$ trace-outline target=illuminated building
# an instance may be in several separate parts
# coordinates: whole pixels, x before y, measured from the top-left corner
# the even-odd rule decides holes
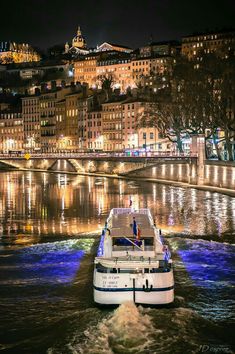
[[[72,42],[72,46],[78,48],[82,49],[86,48],[86,42],[83,36],[82,35],[81,30],[79,25],[78,27],[77,33],[76,35],[73,39]]]
[[[203,33],[182,37],[182,49],[181,51],[182,55],[187,56],[189,60],[194,59],[200,60],[202,54],[207,54],[214,53],[220,56],[226,56],[230,52],[234,53],[235,49],[235,31],[223,31],[219,32]]]
[[[70,53],[76,56],[77,55],[84,55],[89,53],[89,51],[87,48],[86,42],[84,37],[83,36],[81,30],[79,25],[75,36],[72,40],[72,44],[71,48],[68,42],[65,45],[65,53]]]
[[[100,110],[96,110],[94,111],[89,111],[87,114],[87,147],[88,149],[97,150],[103,150],[103,146],[104,140],[103,134],[102,115],[102,111]]]
[[[110,52],[105,52],[103,53],[94,53],[90,54],[83,58],[81,58],[77,61],[74,62],[74,76],[75,82],[86,82],[91,88],[97,87],[101,87],[102,80],[106,77],[112,77],[113,81],[114,87],[119,88],[124,92],[128,87],[132,87],[133,85],[131,70],[130,58],[128,54],[124,53]]]
[[[56,116],[56,103],[62,100],[67,94],[71,92],[71,87],[59,88],[55,87],[49,92],[42,92],[39,98],[40,110],[41,134],[41,146],[42,152],[51,152],[56,151],[58,143],[58,138],[56,132],[56,123],[57,125]]]
[[[155,57],[147,58],[131,58],[129,54],[125,53],[109,52],[102,53],[93,53],[81,58],[74,62],[74,76],[75,82],[84,82],[88,83],[89,87],[101,87],[102,80],[107,77],[111,77],[113,81],[113,88],[119,88],[123,93],[129,88],[135,88],[140,81],[142,85],[151,85],[151,79],[149,80],[150,76],[158,73],[162,74],[166,71],[171,69],[174,58],[170,56]]]
[[[139,147],[138,125],[138,121],[144,109],[144,105],[140,102],[139,101],[135,101],[132,99],[127,100],[122,103],[122,148],[125,149],[138,149]]]
[[[180,50],[180,45],[178,42],[174,41],[165,41],[161,42],[152,42],[146,46],[140,47],[139,52],[140,50],[140,56],[143,57],[165,56],[175,56]]]
[[[0,62],[3,64],[14,63],[33,62],[40,61],[40,56],[29,44],[25,44],[25,43],[21,44],[13,42],[0,42]]]
[[[133,81],[136,83],[144,76],[150,75],[151,65],[150,59],[140,58],[137,59],[131,61],[131,68]]]
[[[168,140],[163,138],[156,128],[152,127],[143,128],[139,126],[139,122],[145,108],[148,103],[132,98],[128,99],[122,103],[122,133],[123,149],[144,149],[154,151],[165,151],[170,148],[170,144]]]
[[[103,140],[104,150],[109,151],[115,151],[122,150],[123,146],[122,137],[122,114],[123,108],[122,106],[123,98],[120,96],[118,101],[109,102],[102,104],[102,111],[103,133]]]
[[[60,101],[56,103],[56,134],[58,143],[57,146],[60,150],[72,150],[78,148],[78,99],[82,97],[82,92],[73,92],[68,94]]]
[[[40,115],[39,96],[33,95],[34,96],[29,96],[22,98],[22,115],[24,126],[24,146],[26,150],[32,151],[36,149],[40,149],[41,147],[41,138]]]
[[[88,124],[88,114],[94,107],[94,101],[96,96],[92,95],[92,91],[88,89],[88,85],[78,86],[72,86],[71,92],[64,95],[64,98],[55,104],[56,123],[55,127],[57,140],[57,148],[61,150],[69,150],[86,149],[93,145],[97,145],[91,143],[90,138],[96,136],[97,138],[99,134],[92,128],[96,126],[96,116],[94,118],[95,122],[91,124],[90,119]],[[97,122],[98,126],[101,124]]]
[[[139,147],[146,150],[147,151],[168,152],[172,150],[172,144],[167,138],[163,138],[157,129],[157,128],[153,127],[149,127],[147,128],[139,128],[138,131],[138,137]]]
[[[84,58],[74,62],[74,81],[77,82],[81,82],[81,83],[85,82],[90,86],[88,87],[93,87],[97,85],[97,75],[96,71],[97,63],[97,59],[99,55],[98,53],[93,53],[88,55]]]
[[[24,138],[23,127],[23,122],[21,110],[22,109],[10,107],[6,109],[1,111],[0,112],[0,151],[4,153],[8,153],[12,151],[22,151],[23,147]]]
[[[96,52],[113,51],[119,52],[130,53],[133,51],[131,48],[121,45],[109,43],[108,42],[104,42],[99,46],[97,46]]]
[[[66,124],[67,126],[66,117],[66,109],[65,98],[55,103],[56,125],[56,129],[57,149],[60,150],[66,150],[68,146],[68,141],[65,133],[66,131]]]
[[[103,79],[107,77],[111,77],[113,81],[113,88],[120,88],[121,92],[125,92],[128,87],[133,87],[134,81],[133,83],[131,68],[131,61],[129,57],[125,55],[126,56],[116,56],[112,55],[112,56],[106,58],[102,60],[97,61],[97,68],[96,73],[98,86],[101,87],[102,78]]]

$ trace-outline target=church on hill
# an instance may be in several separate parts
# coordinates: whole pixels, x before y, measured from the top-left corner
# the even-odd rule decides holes
[[[75,36],[72,40],[72,45],[70,46],[68,42],[66,42],[65,47],[65,53],[69,53],[75,56],[80,55],[85,55],[89,53],[89,51],[87,48],[86,42],[84,37],[83,36],[79,25]]]
[[[71,54],[75,57],[82,55],[85,55],[89,53],[95,52],[114,51],[121,52],[130,53],[133,51],[131,48],[121,45],[105,42],[95,48],[89,48],[88,50],[87,45],[85,39],[82,34],[80,26],[78,26],[77,32],[75,36],[72,40],[72,44],[71,45],[67,42],[66,41],[65,48],[65,53],[67,53]]]

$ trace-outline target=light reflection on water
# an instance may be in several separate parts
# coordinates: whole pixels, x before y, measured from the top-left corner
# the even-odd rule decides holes
[[[185,239],[187,240],[177,240],[171,241],[176,244],[177,253],[181,260],[193,285],[197,288],[198,294],[192,303],[192,307],[198,310],[200,314],[211,320],[216,320],[220,321],[225,320],[230,321],[235,320],[235,314],[233,310],[235,307],[234,291],[235,285],[235,271],[234,267],[235,257],[235,245],[226,244],[212,241]]]
[[[232,320],[234,279],[233,271],[235,234],[235,200],[229,196],[186,188],[150,183],[95,177],[25,172],[0,173],[0,264],[1,302],[8,313],[2,314],[2,331],[5,345],[20,348],[18,352],[27,353],[32,352],[45,353],[50,346],[49,353],[92,353],[95,345],[102,349],[104,339],[111,347],[106,350],[117,350],[121,344],[122,353],[137,347],[139,353],[146,353],[146,341],[133,331],[142,326],[145,318],[152,329],[147,345],[149,352],[170,353],[173,346],[177,353],[194,353],[202,343],[231,343],[230,326]],[[111,208],[129,206],[130,197],[135,208],[149,207],[170,246],[175,264],[175,302],[170,308],[156,309],[144,309],[129,305],[121,307],[116,313],[110,309],[106,312],[95,307],[92,297],[92,283],[93,239],[77,239],[78,233],[86,235],[100,231]],[[133,335],[126,338],[126,331],[122,331],[126,322]],[[115,333],[110,337],[110,325]],[[46,323],[46,332],[41,332]],[[125,315],[129,312],[133,313],[131,317]],[[12,337],[13,329],[17,335]],[[129,337],[133,343],[128,342]],[[26,337],[28,342],[24,343]]]
[[[48,234],[53,235],[76,235],[80,233],[100,230],[110,209],[114,207],[127,207],[131,198],[135,208],[149,207],[157,223],[166,233],[196,236],[209,235],[215,239],[223,239],[223,235],[234,232],[235,226],[235,200],[229,196],[192,189],[187,189],[151,183],[143,183],[98,177],[70,176],[63,174],[53,174],[26,172],[0,173],[1,182],[0,187],[0,217],[1,225],[0,234],[7,235],[13,234],[12,242],[16,241],[19,235],[37,235],[41,237]]]

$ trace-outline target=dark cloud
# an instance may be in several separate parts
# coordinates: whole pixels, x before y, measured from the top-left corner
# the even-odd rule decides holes
[[[93,46],[104,41],[111,41],[135,47],[146,43],[152,35],[155,40],[177,39],[186,34],[197,31],[233,26],[235,14],[235,2],[231,0],[200,0],[194,1],[178,0],[121,0],[117,1],[111,0],[72,0],[66,1],[56,0],[13,0],[1,4],[0,40],[12,40],[18,42],[28,42],[36,46],[47,47],[57,43],[63,43],[71,39],[75,33],[78,24],[80,24],[89,46]]]

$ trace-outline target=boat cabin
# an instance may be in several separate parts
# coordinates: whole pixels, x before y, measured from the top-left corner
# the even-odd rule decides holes
[[[137,211],[132,209],[128,209],[114,208],[112,211],[106,225],[104,241],[104,257],[121,257],[125,256],[148,257],[155,257],[157,253],[162,253],[162,245],[158,231],[154,224],[152,217],[148,209],[141,209]]]

